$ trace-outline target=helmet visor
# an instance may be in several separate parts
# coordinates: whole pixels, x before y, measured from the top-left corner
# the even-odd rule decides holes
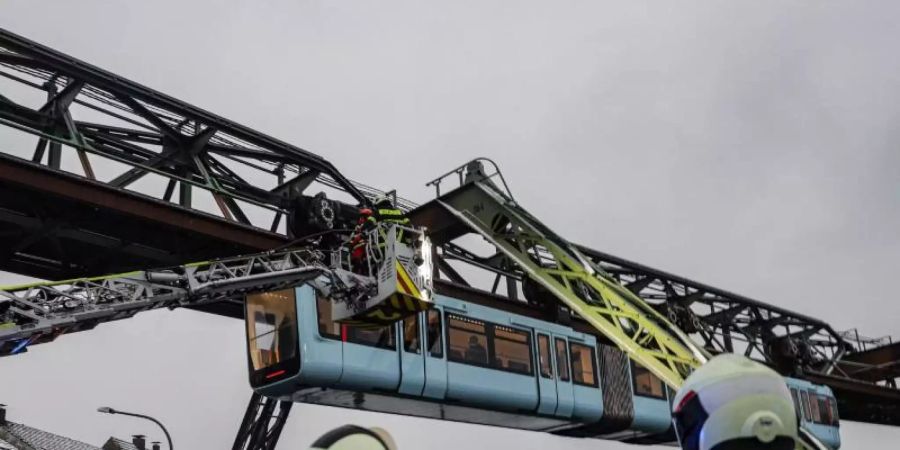
[[[699,397],[695,392],[690,391],[682,400],[673,413],[672,418],[675,431],[679,443],[683,450],[699,450],[700,436],[702,428],[708,418],[708,414],[701,403]]]

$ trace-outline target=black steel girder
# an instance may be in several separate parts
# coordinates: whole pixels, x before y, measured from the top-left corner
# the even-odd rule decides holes
[[[328,161],[322,157],[126,79],[0,28],[0,77],[13,81],[12,87],[0,87],[0,127],[33,135],[36,142],[31,160],[59,170],[81,174],[86,178],[99,180],[115,188],[129,188],[150,173],[168,180],[165,188],[155,192],[146,187],[137,189],[144,194],[263,229],[269,229],[273,215],[280,219],[292,206],[292,198],[274,192],[287,177],[311,175],[321,186],[345,191],[360,204],[367,201],[366,193],[345,177]],[[42,92],[46,100],[33,106],[12,101],[26,91]],[[214,203],[201,204],[195,194],[197,190],[209,193]],[[77,155],[79,164],[63,164],[65,151]],[[88,111],[91,116],[91,122],[75,120]],[[263,211],[251,214],[247,209]]]
[[[0,250],[0,269],[46,279],[54,280],[164,266],[261,251],[277,247],[287,242],[287,237],[248,226],[104,184],[0,153]]]

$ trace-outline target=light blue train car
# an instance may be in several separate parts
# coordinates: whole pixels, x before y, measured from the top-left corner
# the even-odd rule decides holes
[[[387,327],[366,330],[332,322],[330,304],[307,285],[292,289],[249,296],[246,303],[248,358],[251,386],[265,396],[302,402],[541,431],[573,436],[598,437],[649,442],[671,440],[670,392],[655,375],[633,363],[618,349],[598,343],[596,337],[568,327],[469,301],[439,295],[435,296],[435,307]],[[815,389],[809,383],[803,389]]]
[[[840,447],[839,421],[837,403],[832,391],[828,386],[819,385],[803,380],[792,378],[787,378],[787,383],[791,393],[795,408],[804,426],[824,443],[835,450]]]

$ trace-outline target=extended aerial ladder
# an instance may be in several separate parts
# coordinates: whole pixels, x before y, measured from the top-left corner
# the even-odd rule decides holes
[[[371,324],[391,323],[428,307],[431,301],[430,257],[419,257],[422,247],[428,248],[427,239],[420,230],[405,227],[404,234],[411,236],[410,246],[396,239],[398,226],[379,227],[368,232],[366,268],[350,270],[344,248],[324,251],[309,247],[268,252],[213,261],[193,263],[166,269],[139,271],[96,277],[0,287],[0,357],[25,352],[29,346],[52,341],[63,334],[91,329],[100,323],[129,318],[140,312],[159,308],[196,307],[228,299],[241,298],[249,294],[272,291],[308,283],[332,300],[335,318],[346,323]],[[385,236],[384,245],[374,245],[379,235]]]
[[[301,249],[257,254],[214,261],[194,263],[168,269],[139,271],[96,277],[9,286],[0,289],[0,356],[16,354],[27,350],[29,346],[52,341],[61,335],[90,329],[100,323],[129,318],[140,312],[154,309],[199,306],[254,292],[278,289],[308,281],[328,271],[322,253]]]

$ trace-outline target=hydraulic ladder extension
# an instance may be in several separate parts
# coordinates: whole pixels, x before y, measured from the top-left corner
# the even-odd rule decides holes
[[[330,270],[323,254],[314,250],[302,249],[266,253],[191,264],[161,270],[139,271],[99,277],[83,278],[61,281],[0,287],[0,357],[23,352],[30,345],[52,341],[60,335],[90,329],[100,323],[129,318],[139,312],[166,307],[197,306],[237,297],[250,293],[281,289],[311,280]]]
[[[345,249],[322,251],[309,248],[268,252],[213,261],[189,264],[168,269],[140,271],[96,277],[0,287],[0,357],[20,353],[32,345],[51,341],[63,334],[90,329],[100,323],[129,318],[138,312],[165,307],[200,306],[228,299],[241,300],[248,294],[278,290],[307,282],[332,301],[337,320],[351,322],[359,326],[381,326],[395,322],[429,307],[432,302],[430,243],[421,230],[392,225],[371,230],[365,245],[367,251],[374,249],[379,253],[366,258],[369,266],[364,274],[354,273],[342,258]],[[410,244],[397,239],[400,227]],[[388,236],[379,244],[378,234]]]
[[[442,178],[455,172],[460,175],[460,187],[438,198],[438,202],[454,216],[493,245],[565,305],[588,322],[636,361],[655,374],[668,385],[677,389],[693,369],[706,362],[709,354],[662,315],[584,256],[576,247],[555,233],[530,214],[517,203],[507,189],[501,189],[489,179],[495,176],[503,178],[496,166],[490,176],[484,173],[483,161],[494,163],[484,159],[471,162],[430,183],[437,186]]]

